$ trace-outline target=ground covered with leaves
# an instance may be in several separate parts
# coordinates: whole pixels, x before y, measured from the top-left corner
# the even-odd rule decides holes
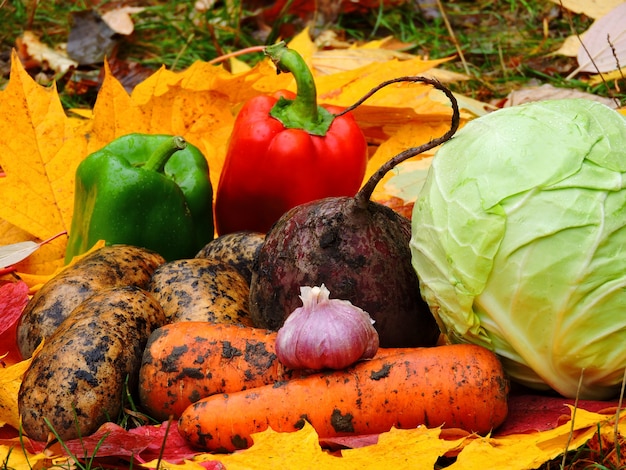
[[[583,12],[550,0],[412,2],[396,1],[322,2],[202,1],[194,2],[26,2],[6,0],[0,10],[2,66],[0,132],[16,137],[0,143],[0,165],[5,177],[0,179],[0,238],[3,244],[46,239],[67,230],[72,217],[73,171],[84,156],[127,132],[179,133],[200,148],[210,161],[212,182],[216,186],[235,112],[246,98],[294,85],[287,74],[276,75],[257,48],[283,37],[313,65],[320,96],[327,102],[346,107],[389,75],[429,74],[441,79],[458,93],[464,122],[496,108],[528,100],[581,93],[617,108],[623,103],[625,81],[621,69],[622,43],[616,38],[594,66],[580,65],[578,37],[603,16],[595,2],[573,2],[595,6]],[[614,420],[616,403],[579,403],[577,419],[571,420],[574,402],[519,395],[512,402],[511,418],[499,434],[482,438],[437,430],[393,430],[387,434],[348,441],[321,442],[310,427],[285,436],[268,431],[257,436],[252,449],[228,456],[199,455],[171,434],[166,440],[167,428],[148,425],[129,430],[111,422],[90,439],[54,444],[44,450],[41,443],[28,444],[23,467],[73,463],[63,454],[85,455],[80,464],[88,468],[91,455],[101,458],[94,466],[135,457],[147,468],[159,467],[161,458],[170,462],[172,468],[238,468],[295,467],[336,468],[338,455],[359,469],[383,460],[398,468],[407,461],[431,468],[483,468],[486,460],[495,468],[570,468],[623,468],[622,441],[624,417]],[[378,94],[354,113],[370,144],[371,159],[368,175],[396,153],[449,128],[449,106],[417,86]],[[63,236],[38,249],[36,253],[15,265],[25,285],[20,292],[0,292],[2,326],[16,320],[18,307],[5,299],[24,300],[28,288],[32,293],[63,264]],[[0,371],[0,423],[17,427],[19,420],[13,401],[26,362],[11,362],[9,355]],[[0,464],[7,462],[18,437],[0,435]],[[390,195],[390,186],[380,186],[375,198],[385,201]],[[226,60],[228,54],[257,47],[254,51]],[[8,332],[0,327],[0,346]],[[601,67],[608,56],[608,70]]]
[[[10,50],[16,47],[30,73],[42,84],[56,79],[65,107],[92,106],[101,83],[103,54],[107,56],[114,74],[129,90],[161,66],[177,71],[187,68],[196,60],[210,61],[222,55],[256,45],[268,44],[280,38],[288,40],[308,25],[312,37],[321,48],[339,49],[390,36],[394,38],[396,51],[433,59],[450,58],[441,68],[466,75],[451,84],[455,90],[482,101],[498,104],[514,90],[544,84],[579,90],[606,97],[624,98],[623,76],[607,80],[589,80],[594,70],[577,71],[576,42],[563,49],[566,38],[584,33],[614,2],[569,1],[571,10],[559,2],[544,0],[469,1],[401,0],[345,2],[234,0],[223,2],[200,0],[196,2],[128,1],[32,2],[5,0],[0,11],[0,52],[3,81],[8,77]],[[55,56],[41,57],[41,47],[48,47],[64,56],[69,52],[75,59],[65,63]],[[240,57],[252,65],[263,57],[257,52]]]

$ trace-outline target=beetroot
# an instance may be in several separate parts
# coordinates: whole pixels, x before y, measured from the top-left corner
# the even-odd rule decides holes
[[[419,147],[410,149],[396,156],[380,168],[354,197],[330,197],[298,206],[285,213],[268,232],[258,254],[252,275],[250,295],[250,312],[254,326],[276,330],[280,328],[289,314],[302,304],[298,296],[301,286],[318,286],[323,283],[330,290],[332,298],[347,300],[369,313],[379,334],[381,347],[413,347],[434,345],[439,337],[439,329],[433,316],[420,294],[417,274],[412,266],[410,248],[411,222],[386,206],[370,201],[373,189],[386,173],[400,162],[438,145],[449,139],[456,131],[459,121],[458,106],[451,92],[436,81],[419,77],[406,77],[389,81],[419,81],[428,83],[443,91],[452,103],[453,113],[451,129],[443,136]]]

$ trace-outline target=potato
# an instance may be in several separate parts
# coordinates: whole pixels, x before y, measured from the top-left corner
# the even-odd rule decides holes
[[[181,321],[202,321],[216,323],[241,324],[251,326],[248,307],[249,285],[240,273],[232,266],[226,262],[212,259],[195,258],[184,260],[176,260],[165,263],[155,270],[147,289],[161,305],[170,323]]]
[[[219,236],[207,244],[196,256],[196,258],[207,258],[226,261],[237,269],[244,277],[249,284],[251,280],[253,264],[259,249],[265,238],[265,234],[251,231],[240,231]]]
[[[67,440],[93,433],[105,422],[116,420],[122,408],[124,393],[127,380],[131,391],[136,393],[136,384],[144,348],[152,331],[165,324],[165,316],[158,302],[143,290],[134,286],[119,286],[99,291],[80,304],[44,343],[25,374],[18,395],[18,406],[24,431],[29,438],[45,442],[51,431],[43,419],[48,420],[61,439]]]
[[[89,254],[48,281],[35,294],[26,306],[17,329],[17,341],[22,358],[29,358],[42,339],[49,337],[74,308],[90,296],[102,289],[115,286],[134,285],[145,288],[157,266],[165,262],[161,255],[147,249],[126,245],[115,245],[103,247]]]

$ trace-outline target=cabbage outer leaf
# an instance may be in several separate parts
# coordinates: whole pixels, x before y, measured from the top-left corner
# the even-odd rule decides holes
[[[552,388],[565,396],[575,397],[582,372],[581,398],[600,399],[615,395],[626,369],[626,121],[622,115],[599,103],[581,99],[570,99],[539,102],[503,109],[471,121],[438,150],[414,208],[411,247],[413,265],[419,277],[421,292],[450,341],[477,343],[496,351],[513,380],[534,388]]]

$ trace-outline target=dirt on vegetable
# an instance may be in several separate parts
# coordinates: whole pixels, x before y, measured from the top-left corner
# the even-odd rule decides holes
[[[184,411],[179,421],[179,431],[192,444],[208,450],[229,452],[250,446],[252,433],[263,431],[269,426],[277,432],[291,432],[301,427],[303,415],[310,422],[320,437],[327,437],[379,433],[392,427],[411,428],[420,425],[450,427],[483,434],[497,428],[506,418],[508,411],[508,384],[499,361],[493,353],[479,346],[465,344],[424,348],[409,348],[397,355],[378,357],[357,364],[344,370],[312,374],[301,378],[294,378],[278,385],[270,384],[247,391],[215,395],[199,400]],[[385,377],[372,378],[372,372],[387,369]]]
[[[391,80],[380,87],[403,80],[427,83],[444,92],[452,103],[453,111],[451,129],[443,136],[404,152],[383,165],[364,185],[355,197],[330,197],[298,206],[285,213],[270,229],[259,252],[250,288],[250,310],[253,323],[258,327],[277,330],[298,306],[297,294],[301,286],[318,286],[324,283],[336,298],[346,300],[369,313],[378,332],[381,347],[434,346],[439,336],[439,329],[432,314],[420,296],[417,276],[412,266],[409,245],[411,234],[410,221],[385,206],[369,200],[373,190],[383,176],[398,163],[446,141],[455,133],[459,123],[458,106],[453,94],[437,81],[418,77]]]

